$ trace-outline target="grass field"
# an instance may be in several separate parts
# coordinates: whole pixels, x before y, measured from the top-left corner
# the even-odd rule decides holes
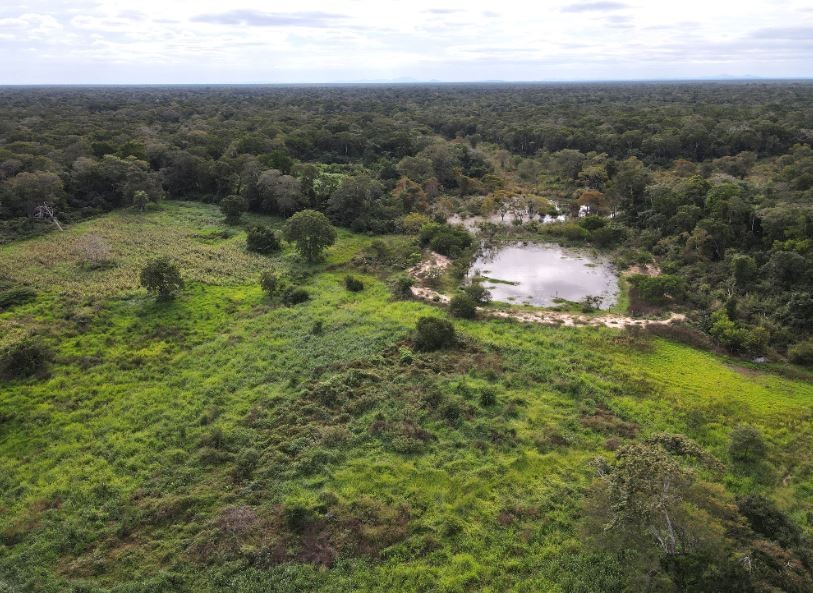
[[[528,326],[508,321],[455,321],[462,345],[436,355],[412,352],[408,338],[418,316],[447,314],[424,303],[393,300],[386,280],[395,270],[367,267],[367,274],[352,262],[373,240],[343,231],[322,264],[305,266],[289,246],[275,258],[249,254],[241,228],[224,226],[215,206],[172,201],[145,215],[120,211],[47,236],[0,247],[0,277],[35,288],[37,298],[0,313],[0,347],[35,334],[54,352],[48,376],[2,383],[0,398],[0,591],[152,592],[267,591],[574,591],[573,572],[594,572],[579,532],[582,498],[594,472],[591,459],[611,456],[614,445],[659,431],[683,432],[726,461],[730,429],[743,421],[759,427],[769,446],[768,458],[755,470],[729,466],[720,480],[728,497],[754,490],[770,495],[809,533],[813,507],[813,386],[671,342],[607,329]],[[138,287],[138,272],[146,260],[168,254],[179,263],[187,287],[173,302],[157,303]],[[311,301],[292,307],[272,306],[256,282],[263,269],[289,270],[311,292]],[[106,241],[114,264],[93,269],[82,263],[90,234]],[[365,282],[362,293],[347,292],[342,280],[351,271]]]

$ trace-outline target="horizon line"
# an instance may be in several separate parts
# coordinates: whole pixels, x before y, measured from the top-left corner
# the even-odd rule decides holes
[[[379,80],[296,82],[120,82],[113,83],[99,82],[10,83],[0,83],[0,88],[19,87],[147,87],[240,86],[401,86],[436,85],[489,85],[522,84],[526,85],[561,84],[607,84],[630,83],[680,83],[703,82],[813,82],[813,76],[763,77],[746,75],[741,77],[722,75],[717,77],[634,78],[612,79],[558,79],[536,80],[498,80],[492,79],[457,81],[443,80]]]

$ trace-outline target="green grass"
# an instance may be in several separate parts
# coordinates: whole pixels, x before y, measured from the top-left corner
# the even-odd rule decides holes
[[[392,300],[383,270],[367,274],[350,263],[372,240],[343,231],[322,264],[305,266],[290,248],[271,258],[245,253],[243,229],[224,227],[215,206],[172,202],[147,215],[122,212],[87,221],[65,231],[0,247],[0,274],[37,289],[38,298],[0,313],[0,330],[4,344],[34,333],[55,352],[48,377],[4,383],[0,392],[0,581],[15,591],[304,591],[563,591],[566,562],[584,552],[577,519],[594,457],[612,455],[604,446],[609,438],[627,439],[618,422],[636,426],[638,438],[656,431],[684,432],[726,461],[729,429],[742,421],[756,424],[769,442],[769,462],[758,475],[729,468],[721,480],[732,495],[754,489],[773,495],[801,524],[812,510],[811,421],[813,390],[811,384],[739,367],[731,361],[660,339],[630,337],[613,330],[552,328],[500,320],[455,322],[463,344],[451,352],[403,355],[417,317],[447,314],[426,304]],[[177,259],[188,286],[173,302],[156,304],[136,284],[141,264],[159,254]],[[313,298],[292,308],[274,306],[262,295],[256,277],[266,267],[295,273]],[[81,266],[82,235],[98,234],[109,242],[115,266],[92,271]],[[225,518],[233,507],[247,507],[255,517],[246,529],[229,528]],[[248,478],[235,476],[239,458],[249,449],[257,450],[258,462]],[[614,419],[603,427],[583,421],[601,404]],[[346,291],[342,279],[350,270],[366,284],[360,294]],[[289,518],[297,508],[310,517],[302,531]],[[481,393],[492,390],[496,404],[481,405]],[[401,239],[389,240],[400,249],[411,248]]]

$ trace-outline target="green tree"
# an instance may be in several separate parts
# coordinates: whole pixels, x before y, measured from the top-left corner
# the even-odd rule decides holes
[[[174,294],[183,287],[183,281],[176,265],[167,257],[160,257],[148,263],[142,270],[140,276],[140,284],[150,293],[155,294],[158,300],[168,300],[173,298]]]
[[[227,224],[235,224],[239,223],[241,216],[247,209],[246,199],[239,195],[232,194],[224,198],[223,199],[220,204],[220,208],[226,219]]]
[[[295,242],[299,252],[309,262],[317,261],[321,256],[324,249],[336,242],[337,232],[323,213],[312,210],[304,210],[295,214],[287,221],[284,232],[286,240]]]

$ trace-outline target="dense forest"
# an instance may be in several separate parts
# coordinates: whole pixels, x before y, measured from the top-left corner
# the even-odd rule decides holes
[[[0,591],[107,593],[358,591],[549,591],[553,593],[803,593],[813,590],[813,382],[813,82],[0,88]],[[593,297],[544,309],[493,300],[469,267],[484,246],[509,243],[556,243],[609,258],[621,284],[614,310],[600,311]]]

